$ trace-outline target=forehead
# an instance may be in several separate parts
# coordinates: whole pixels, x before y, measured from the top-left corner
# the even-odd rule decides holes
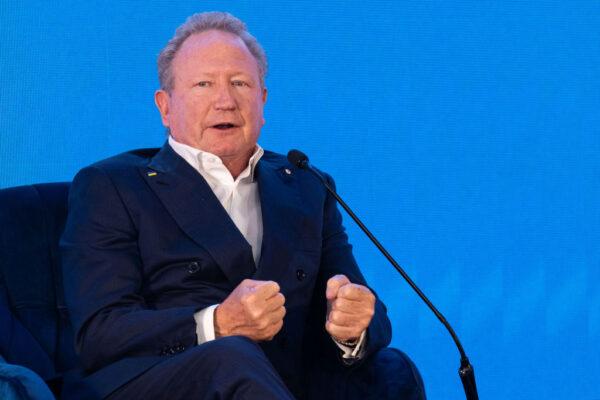
[[[210,30],[204,32],[193,34],[184,41],[177,53],[173,62],[173,66],[177,74],[184,73],[188,70],[216,69],[216,70],[232,68],[243,69],[250,73],[258,73],[258,66],[256,61],[241,38],[233,34],[216,30]]]

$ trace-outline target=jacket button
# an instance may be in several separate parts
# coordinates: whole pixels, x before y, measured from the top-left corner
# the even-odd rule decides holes
[[[189,263],[187,267],[187,269],[188,273],[193,274],[197,273],[200,269],[200,266],[198,262],[194,261],[190,263]]]
[[[304,280],[305,279],[307,275],[305,271],[302,269],[298,269],[296,272],[297,279],[300,281]]]
[[[174,346],[173,350],[177,353],[183,352],[185,350],[185,346],[179,343],[178,343]]]

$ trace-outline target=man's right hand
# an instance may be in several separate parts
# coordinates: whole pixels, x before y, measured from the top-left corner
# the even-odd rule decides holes
[[[285,298],[280,292],[280,286],[275,281],[261,281],[245,279],[234,290],[215,310],[214,319],[215,337],[238,335],[245,336],[255,341],[269,341],[281,330],[286,311],[284,306]]]

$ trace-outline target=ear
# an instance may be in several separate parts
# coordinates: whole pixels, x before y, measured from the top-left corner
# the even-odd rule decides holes
[[[267,90],[268,89],[264,88],[262,90],[262,96],[263,106],[266,103],[267,99]],[[266,121],[265,120],[263,115],[262,120],[262,125],[264,125]]]
[[[165,127],[169,127],[169,102],[170,98],[168,93],[161,89],[156,91],[154,97],[155,103],[161,115],[162,122]]]

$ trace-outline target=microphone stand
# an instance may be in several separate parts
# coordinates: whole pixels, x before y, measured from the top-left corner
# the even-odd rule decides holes
[[[458,337],[451,326],[443,315],[437,309],[384,247],[355,214],[345,202],[327,182],[323,176],[308,163],[308,158],[300,152],[296,151],[305,157],[292,162],[299,168],[308,170],[316,176],[324,185],[329,192],[337,201],[357,224],[373,243],[402,276],[411,287],[437,317],[440,322],[444,325],[451,336],[460,354],[460,366],[458,371],[466,396],[466,400],[478,400],[478,393],[477,391],[474,370],[462,346]],[[290,160],[290,154],[293,150],[287,155]]]

